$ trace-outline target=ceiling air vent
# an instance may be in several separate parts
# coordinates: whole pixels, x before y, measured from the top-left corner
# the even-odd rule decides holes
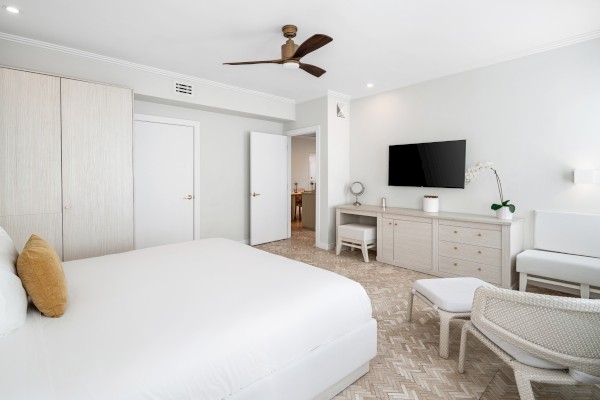
[[[175,86],[174,89],[176,94],[192,97],[194,96],[194,90],[193,85],[185,83],[179,82],[175,82]]]

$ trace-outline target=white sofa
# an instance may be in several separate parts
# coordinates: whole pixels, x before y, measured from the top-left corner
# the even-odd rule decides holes
[[[579,290],[582,298],[590,298],[590,292],[600,293],[600,214],[588,214],[540,211],[535,211],[534,249],[524,251],[517,256],[517,271],[520,275],[519,290],[525,292],[528,282],[543,282]]]

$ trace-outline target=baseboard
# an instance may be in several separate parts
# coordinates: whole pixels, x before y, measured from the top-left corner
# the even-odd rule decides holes
[[[237,242],[248,245],[250,242],[250,240],[248,239],[243,239],[245,240],[240,240]]]
[[[331,243],[317,242],[316,245],[316,247],[324,250],[331,250],[335,248],[335,243]]]

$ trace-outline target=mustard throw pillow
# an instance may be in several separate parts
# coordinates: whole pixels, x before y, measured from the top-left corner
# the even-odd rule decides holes
[[[43,239],[36,235],[32,235],[23,249],[17,260],[17,273],[21,280],[26,291],[30,297],[33,303],[42,314],[49,317],[59,317],[63,315],[67,304],[67,286],[64,272],[59,257],[52,247]]]

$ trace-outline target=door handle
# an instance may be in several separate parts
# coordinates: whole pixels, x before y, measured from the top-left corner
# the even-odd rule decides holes
[[[184,199],[189,200],[193,199],[193,196],[192,195],[188,195],[183,198]]]
[[[260,193],[252,192],[251,195],[253,197],[260,196]]]

